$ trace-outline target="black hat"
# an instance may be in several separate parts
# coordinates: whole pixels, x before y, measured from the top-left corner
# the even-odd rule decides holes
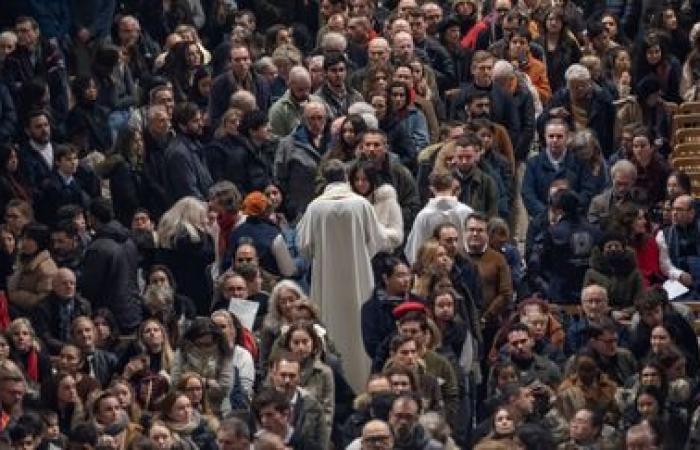
[[[449,28],[454,26],[461,27],[461,22],[460,18],[455,15],[450,15],[446,17],[438,24],[437,29],[440,34],[445,33]]]

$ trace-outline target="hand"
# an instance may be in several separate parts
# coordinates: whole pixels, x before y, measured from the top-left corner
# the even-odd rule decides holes
[[[688,273],[684,272],[680,275],[679,280],[683,285],[687,287],[691,287],[693,283],[693,281],[692,276]]]
[[[128,377],[141,371],[145,369],[144,361],[140,358],[135,358],[130,360],[128,364],[126,365],[125,370],[125,375]]]

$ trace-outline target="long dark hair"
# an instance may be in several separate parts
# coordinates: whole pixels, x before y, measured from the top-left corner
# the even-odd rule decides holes
[[[348,176],[351,187],[355,191],[354,181],[355,177],[359,172],[363,173],[367,179],[370,186],[370,191],[366,194],[362,194],[356,191],[359,194],[365,196],[371,196],[379,185],[380,181],[378,172],[374,164],[370,161],[359,160],[354,164],[352,165],[349,171]]]

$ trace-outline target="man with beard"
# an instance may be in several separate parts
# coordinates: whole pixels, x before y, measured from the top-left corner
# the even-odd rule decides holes
[[[287,352],[280,352],[271,362],[269,376],[270,385],[278,392],[283,395],[289,406],[289,424],[293,431],[291,440],[300,445],[293,448],[306,449],[324,449],[328,447],[330,439],[330,424],[326,423],[321,405],[318,400],[299,386],[301,379],[301,363],[295,355]]]
[[[419,400],[413,395],[404,394],[395,399],[389,414],[388,421],[394,436],[395,443],[393,448],[397,450],[443,450],[443,445],[431,438],[429,434],[418,421],[420,413]]]
[[[50,252],[53,259],[58,267],[65,267],[75,272],[79,269],[82,262],[84,248],[80,245],[80,241],[74,224],[70,221],[65,220],[60,222],[51,230],[50,239]]]
[[[492,340],[510,308],[512,301],[513,289],[509,266],[503,255],[489,246],[489,238],[487,230],[488,220],[483,214],[473,213],[466,219],[466,241],[468,254],[478,269],[481,281],[483,303],[481,315],[481,321],[483,329],[485,348],[490,348]]]
[[[621,159],[612,166],[611,171],[612,186],[608,188],[592,199],[588,212],[588,220],[591,224],[605,226],[611,215],[617,211],[624,205],[631,205],[637,200],[634,196],[632,189],[636,185],[637,173],[636,166],[631,162],[627,160]]]
[[[77,317],[82,315],[89,316],[91,312],[90,304],[81,296],[76,293],[76,276],[69,268],[59,268],[53,279],[51,292],[38,306],[33,317],[33,323],[36,334],[46,345],[51,355],[57,355],[61,349],[70,339],[72,321]]]
[[[308,70],[302,66],[296,66],[290,69],[289,74],[288,88],[284,95],[271,106],[268,114],[269,120],[270,130],[272,134],[281,138],[290,134],[301,121],[303,111],[305,104],[309,101],[322,101],[314,94],[310,94],[312,87],[311,80],[311,76]]]
[[[388,144],[386,134],[378,130],[368,130],[363,135],[356,149],[356,155],[358,159],[366,159],[374,163],[375,167],[382,182],[390,184],[396,189],[398,202],[401,207],[405,231],[407,235],[414,218],[420,208],[420,202],[416,182],[408,169],[401,164],[396,154],[388,152]]]
[[[455,175],[460,184],[460,193],[459,200],[465,204],[489,217],[496,217],[498,210],[498,188],[495,180],[481,170],[478,166],[478,159],[482,149],[481,140],[471,132],[459,138],[454,143],[456,168]]]
[[[211,176],[203,162],[201,138],[203,133],[204,120],[201,112],[195,103],[183,103],[177,105],[173,114],[173,122],[177,130],[176,136],[165,151],[166,179],[165,187],[170,199],[171,205],[186,196],[192,196],[205,201],[209,189],[212,184]]]
[[[49,119],[48,113],[44,111],[35,111],[30,113],[25,122],[25,132],[28,138],[19,150],[18,155],[20,163],[19,169],[35,197],[40,196],[40,188],[43,184],[51,175],[54,162],[54,150],[52,140],[51,125]]]
[[[167,108],[162,105],[155,105],[148,108],[146,128],[143,136],[144,142],[144,174],[143,179],[145,183],[144,190],[145,206],[148,211],[152,212],[155,218],[159,218],[168,208],[169,204],[168,195],[165,187],[167,175],[165,160],[165,153],[174,134],[171,128],[171,118]]]
[[[324,55],[323,69],[325,74],[325,82],[316,94],[323,102],[329,112],[329,118],[333,120],[346,114],[350,105],[364,100],[360,93],[346,85],[347,70],[348,66],[347,60],[343,54],[339,52],[329,52]]]
[[[506,347],[507,355],[506,359],[514,364],[519,372],[519,378],[524,384],[528,385],[535,382],[552,386],[557,386],[561,381],[561,372],[558,366],[543,357],[538,355],[533,351],[534,343],[529,327],[523,323],[516,323],[509,328],[507,332],[507,345]]]

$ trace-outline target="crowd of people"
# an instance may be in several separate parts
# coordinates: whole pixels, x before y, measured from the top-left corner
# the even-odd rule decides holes
[[[690,175],[673,168],[673,113],[681,103],[700,101],[700,1],[688,0],[5,0],[0,3],[0,380],[0,447],[27,450],[518,450],[700,449],[700,352],[688,301],[700,299],[700,207]]]

